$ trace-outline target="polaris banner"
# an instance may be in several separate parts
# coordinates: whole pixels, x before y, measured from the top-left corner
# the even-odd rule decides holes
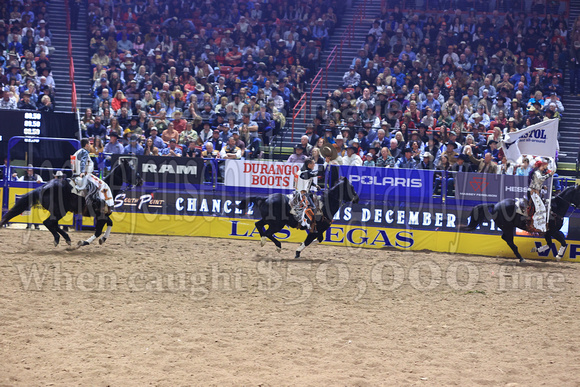
[[[340,175],[347,177],[352,184],[362,200],[379,200],[409,198],[407,197],[422,198],[431,197],[433,191],[434,171],[428,170],[399,169],[389,168],[347,166],[340,166]]]
[[[484,202],[496,203],[507,198],[513,198],[511,199],[526,197],[528,188],[528,176],[499,175],[497,174],[475,173],[470,172],[468,173],[460,173],[455,176],[455,197],[462,200],[477,200]],[[547,189],[551,189],[552,183],[552,177],[545,181]]]
[[[201,184],[203,179],[205,164],[203,159],[199,158],[175,157],[121,155],[115,154],[111,156],[111,165],[115,165],[119,159],[127,159],[131,161],[134,167],[140,174],[146,185],[156,185],[162,187],[167,183],[174,184],[187,184],[194,185]]]

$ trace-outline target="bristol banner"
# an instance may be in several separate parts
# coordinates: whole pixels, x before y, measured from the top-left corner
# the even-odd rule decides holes
[[[506,134],[502,143],[502,147],[508,160],[515,162],[524,154],[554,158],[559,148],[557,137],[558,135],[558,119],[546,120],[518,131]]]
[[[410,198],[408,197],[421,198],[430,197],[433,191],[434,171],[426,170],[402,169],[370,167],[340,166],[340,175],[347,177],[353,185],[362,200],[383,200],[397,198]]]
[[[479,173],[470,172],[468,173],[458,173],[455,177],[455,194],[458,199],[465,200],[477,200],[483,202],[495,203],[508,198],[518,198],[525,197],[528,189],[528,176],[520,176]],[[546,180],[546,187],[551,190],[552,178]]]
[[[284,162],[252,161],[240,160],[226,160],[225,165],[225,169],[224,182],[226,186],[239,187],[248,187],[269,188],[293,190],[294,176],[301,169],[301,164],[288,163]]]
[[[185,184],[192,185],[201,184],[203,180],[205,164],[203,159],[199,158],[175,157],[121,155],[116,154],[111,156],[111,165],[115,165],[120,158],[129,159],[140,174],[147,185],[154,185],[164,187],[166,183],[175,184]]]

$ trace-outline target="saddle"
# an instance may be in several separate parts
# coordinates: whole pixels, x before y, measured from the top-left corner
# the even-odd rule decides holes
[[[533,225],[533,216],[535,213],[535,207],[532,200],[529,200],[525,198],[516,198],[515,201],[515,207],[516,213],[524,217],[525,219],[525,231],[526,231],[532,234],[541,236],[545,233],[537,229]]]
[[[322,204],[316,195],[311,195],[312,200],[314,203],[314,207],[310,206],[308,198],[299,194],[291,194],[287,196],[289,199],[289,204],[291,208],[291,213],[294,217],[297,222],[300,223],[302,222],[302,216],[306,217],[308,221],[312,226],[313,232],[316,228],[316,222],[317,214],[321,214],[321,210]]]
[[[89,175],[85,189],[79,189],[74,179],[69,179],[72,189],[72,193],[85,198],[87,202],[88,207],[100,206],[102,204],[105,208],[105,212],[112,211],[114,204],[111,190],[109,186],[104,182],[93,175]]]
[[[530,210],[529,207],[529,201],[525,198],[517,198],[515,201],[515,205],[516,213],[526,217],[533,215],[533,213],[530,215],[528,214]]]

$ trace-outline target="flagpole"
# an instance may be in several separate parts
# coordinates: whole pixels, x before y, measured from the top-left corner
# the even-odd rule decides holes
[[[546,201],[547,205],[546,227],[546,231],[548,229],[548,225],[550,220],[551,212],[551,202],[553,193],[554,181],[554,174],[556,173],[557,169],[556,159],[558,150],[559,150],[559,145],[556,140],[556,153],[549,159],[552,160],[554,169],[551,170],[552,176],[550,180],[551,182],[550,186],[548,190],[548,196]],[[559,120],[555,121],[556,125],[556,133],[558,133]]]
[[[550,218],[551,212],[551,205],[552,195],[554,184],[554,175],[551,176],[550,183],[551,183],[549,187],[548,188],[548,193],[546,201],[546,209],[547,213],[546,220],[546,231],[548,226]],[[554,167],[556,167],[556,163],[555,158],[550,158],[553,162],[554,163]],[[551,170],[554,174],[556,170]]]

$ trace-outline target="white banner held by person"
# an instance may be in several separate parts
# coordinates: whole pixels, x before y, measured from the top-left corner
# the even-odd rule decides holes
[[[517,162],[522,154],[555,158],[559,146],[557,138],[558,132],[558,119],[551,119],[533,125],[518,131],[506,134],[502,142],[502,146],[507,159],[512,162]]]

